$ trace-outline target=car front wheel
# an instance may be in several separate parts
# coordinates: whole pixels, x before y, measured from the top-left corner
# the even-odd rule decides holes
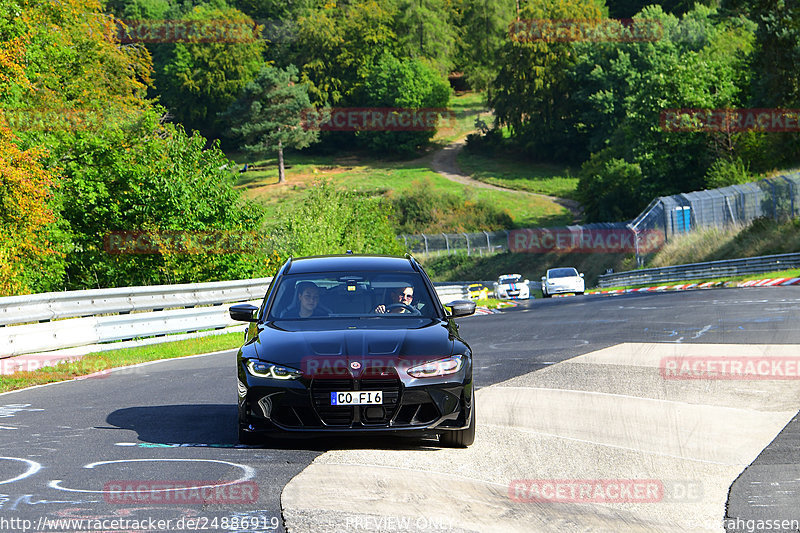
[[[471,415],[470,424],[468,428],[462,430],[450,431],[441,434],[439,442],[443,446],[458,448],[466,448],[474,443],[476,427],[476,408],[473,396],[473,403],[471,411]]]

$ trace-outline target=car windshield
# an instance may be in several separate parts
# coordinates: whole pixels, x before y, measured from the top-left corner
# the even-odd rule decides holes
[[[341,272],[285,275],[278,286],[269,312],[268,321],[292,319],[316,319],[350,317],[388,318],[405,317],[420,317],[433,318],[435,314],[432,298],[419,274],[384,272],[363,272],[359,273]]]
[[[521,280],[521,276],[515,275],[507,275],[505,276],[500,276],[499,281],[502,283],[512,283],[517,282]]]
[[[549,278],[556,278],[575,277],[580,276],[575,268],[560,268],[558,269],[554,269],[550,270],[548,274]]]

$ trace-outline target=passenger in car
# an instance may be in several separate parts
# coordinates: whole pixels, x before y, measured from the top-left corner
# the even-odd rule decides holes
[[[329,312],[319,305],[320,292],[320,288],[313,282],[304,281],[297,284],[297,300],[292,303],[281,316],[283,318],[306,318],[314,316],[328,316]]]

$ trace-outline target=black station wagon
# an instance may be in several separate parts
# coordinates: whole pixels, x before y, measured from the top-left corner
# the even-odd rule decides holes
[[[232,305],[230,312],[233,319],[251,322],[246,339],[237,356],[239,437],[242,443],[255,443],[265,436],[312,434],[403,434],[420,437],[438,435],[441,445],[461,447],[472,445],[475,433],[475,407],[471,348],[460,337],[453,318],[473,314],[476,305],[472,301],[458,300],[443,306],[427,274],[412,257],[365,256],[349,255],[289,259],[274,277],[260,308],[247,304]]]

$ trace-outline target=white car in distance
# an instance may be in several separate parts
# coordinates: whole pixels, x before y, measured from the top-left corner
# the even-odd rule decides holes
[[[495,296],[499,299],[530,299],[529,280],[523,278],[521,274],[504,274],[499,276],[498,281],[493,283]]]
[[[584,274],[571,267],[559,268],[548,269],[546,275],[542,277],[542,289],[543,297],[547,298],[557,294],[563,294],[572,293],[582,295],[585,291],[585,287]]]

